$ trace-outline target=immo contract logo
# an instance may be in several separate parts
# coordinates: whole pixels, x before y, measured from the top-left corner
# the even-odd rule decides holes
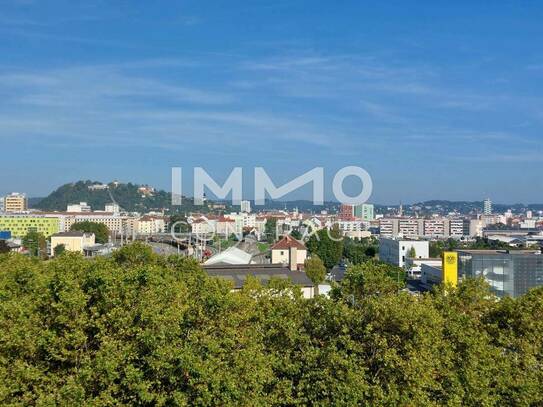
[[[281,186],[277,187],[263,167],[254,167],[254,205],[265,205],[266,192],[272,200],[281,198],[307,184],[312,182],[313,192],[312,200],[314,205],[322,205],[324,201],[324,167],[316,167]],[[335,197],[341,204],[358,205],[366,202],[371,195],[373,187],[371,176],[365,169],[355,166],[346,166],[335,173],[332,184],[332,190]],[[193,171],[194,187],[193,195],[195,205],[203,205],[206,186],[218,199],[224,200],[231,193],[232,205],[239,205],[242,199],[243,171],[241,167],[235,167],[221,187],[202,167],[195,167]],[[182,167],[172,167],[171,171],[172,191],[172,205],[182,205]],[[348,196],[343,189],[344,180],[351,176],[359,178],[362,184],[361,192],[355,196]]]

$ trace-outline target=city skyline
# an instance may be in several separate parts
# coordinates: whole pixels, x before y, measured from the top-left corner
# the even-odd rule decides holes
[[[252,5],[226,3],[209,8],[192,1],[179,5],[107,4],[93,1],[78,5],[63,2],[5,1],[0,15],[3,55],[9,55],[0,66],[0,140],[6,151],[0,175],[0,195],[19,190],[31,196],[44,196],[62,184],[83,179],[117,179],[170,189],[170,168],[204,166],[218,181],[235,167],[264,166],[278,186],[320,165],[331,175],[346,164],[364,167],[374,179],[373,203],[417,202],[435,199],[478,201],[490,196],[494,202],[541,203],[542,180],[535,169],[543,159],[540,134],[543,127],[540,105],[543,70],[540,47],[542,11],[535,6],[457,4],[445,8],[425,1],[412,6],[396,2],[378,6],[350,2],[315,6],[308,2],[260,2]],[[308,199],[309,193],[303,190],[288,199]],[[324,199],[333,198],[328,189]],[[346,189],[356,190],[356,183]]]

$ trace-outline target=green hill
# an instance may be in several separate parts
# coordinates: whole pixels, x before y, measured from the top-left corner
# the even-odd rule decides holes
[[[93,210],[104,210],[105,205],[109,203],[115,202],[123,209],[127,211],[132,211],[145,212],[153,210],[159,211],[163,210],[175,212],[179,212],[201,210],[205,210],[205,207],[194,207],[192,198],[183,198],[183,206],[171,207],[171,193],[161,190],[157,190],[149,195],[145,195],[137,190],[143,185],[128,183],[109,183],[107,189],[90,189],[91,185],[102,184],[99,182],[86,180],[63,185],[54,191],[49,195],[33,205],[37,209],[52,211],[66,211],[67,205],[81,202],[85,202],[92,207]]]

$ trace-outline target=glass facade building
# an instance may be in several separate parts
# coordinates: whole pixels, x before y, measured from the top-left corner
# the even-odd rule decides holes
[[[490,285],[493,292],[499,297],[517,297],[522,295],[532,288],[543,285],[543,255],[537,252],[533,251],[479,250],[458,251],[459,261],[459,273],[462,278],[477,277],[482,276]]]

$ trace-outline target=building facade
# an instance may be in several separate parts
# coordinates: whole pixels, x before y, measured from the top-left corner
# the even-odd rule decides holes
[[[69,232],[64,232],[53,234],[51,237],[51,255],[55,255],[55,248],[58,246],[63,245],[67,251],[83,253],[85,248],[95,245],[95,237],[94,233],[86,233],[79,231],[71,231]]]
[[[465,278],[474,277],[483,277],[490,285],[493,292],[499,297],[506,297],[504,296],[517,297],[523,295],[530,289],[543,285],[543,256],[538,251],[502,250],[467,250],[458,252],[459,258],[459,267],[460,275]]]
[[[489,199],[491,198],[488,198],[484,200],[483,205],[483,211],[484,215],[491,215],[493,211],[492,206],[492,201]]]
[[[379,259],[384,262],[404,268],[406,261],[409,256],[410,252],[414,249],[415,254],[414,258],[429,258],[429,241],[403,240],[399,240],[387,238],[381,238],[379,242]]]
[[[361,219],[365,221],[370,221],[374,220],[374,205],[372,204],[362,204],[360,205],[356,205],[354,208],[354,217],[358,219]]]
[[[3,200],[3,208],[4,212],[10,213],[23,212],[28,210],[28,201],[26,195],[24,194],[14,192],[7,196]]]
[[[240,204],[240,211],[246,213],[250,213],[251,211],[251,202],[247,200],[242,200]]]
[[[10,231],[13,237],[18,238],[23,237],[30,231],[41,233],[46,237],[59,232],[59,218],[50,218],[38,215],[4,215],[0,217],[0,230],[5,231]]]

